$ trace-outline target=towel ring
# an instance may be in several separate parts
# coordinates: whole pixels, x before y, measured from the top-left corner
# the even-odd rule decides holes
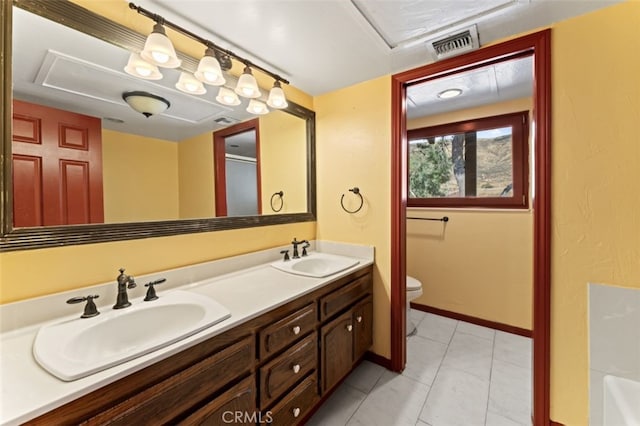
[[[282,210],[284,202],[283,197],[284,193],[282,190],[278,192],[276,192],[271,196],[270,203],[271,207],[274,212],[279,212]],[[281,204],[279,208],[276,209],[274,206],[274,198],[279,195]]]
[[[348,190],[352,192],[360,197],[360,205],[357,209],[353,210],[354,211],[349,210],[344,206],[343,201],[345,194],[342,194],[341,200],[340,201],[342,209],[348,213],[352,214],[356,213],[362,209],[364,202],[363,196],[362,195],[358,187],[355,187]]]

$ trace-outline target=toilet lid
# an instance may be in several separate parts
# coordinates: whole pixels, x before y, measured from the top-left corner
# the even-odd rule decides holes
[[[407,275],[406,281],[406,285],[407,291],[411,291],[421,289],[422,285],[420,281],[415,278],[408,276]]]

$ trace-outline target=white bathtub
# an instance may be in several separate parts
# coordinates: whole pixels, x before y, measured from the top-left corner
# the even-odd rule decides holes
[[[604,387],[603,410],[603,426],[640,426],[640,382],[611,375],[605,375],[603,382]]]

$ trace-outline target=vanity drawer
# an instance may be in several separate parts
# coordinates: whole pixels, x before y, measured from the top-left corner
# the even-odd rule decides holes
[[[181,372],[148,388],[143,391],[87,420],[84,424],[91,425],[107,424],[112,425],[155,424],[163,424],[170,423],[187,409],[205,401],[230,381],[251,370],[255,361],[255,352],[254,339],[250,335],[242,340],[227,347]],[[185,404],[188,400],[189,405]]]
[[[260,354],[260,359],[265,359],[281,350],[296,340],[314,330],[317,318],[316,307],[315,302],[298,310],[263,329],[259,334]]]
[[[367,274],[350,283],[342,288],[335,291],[320,299],[321,320],[323,321],[339,312],[343,309],[349,306],[371,292],[372,284],[372,278],[371,274]]]
[[[290,426],[298,424],[304,419],[306,414],[315,404],[318,400],[318,390],[316,374],[314,373],[303,381],[284,398],[268,412],[272,420],[271,424],[281,426]]]
[[[317,368],[317,333],[314,332],[306,338],[293,346],[284,353],[262,367],[259,372],[260,380],[260,407],[264,408],[272,402],[309,372]]]

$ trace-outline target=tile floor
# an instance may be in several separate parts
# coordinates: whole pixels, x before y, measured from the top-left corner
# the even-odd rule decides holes
[[[395,425],[428,426],[471,426],[475,425],[498,426],[530,425],[531,375],[531,339],[412,309],[411,316],[418,329],[417,334],[408,338],[406,367],[402,374],[393,373],[376,364],[365,361],[351,374],[309,421],[308,425],[319,426],[368,425],[390,426]]]

